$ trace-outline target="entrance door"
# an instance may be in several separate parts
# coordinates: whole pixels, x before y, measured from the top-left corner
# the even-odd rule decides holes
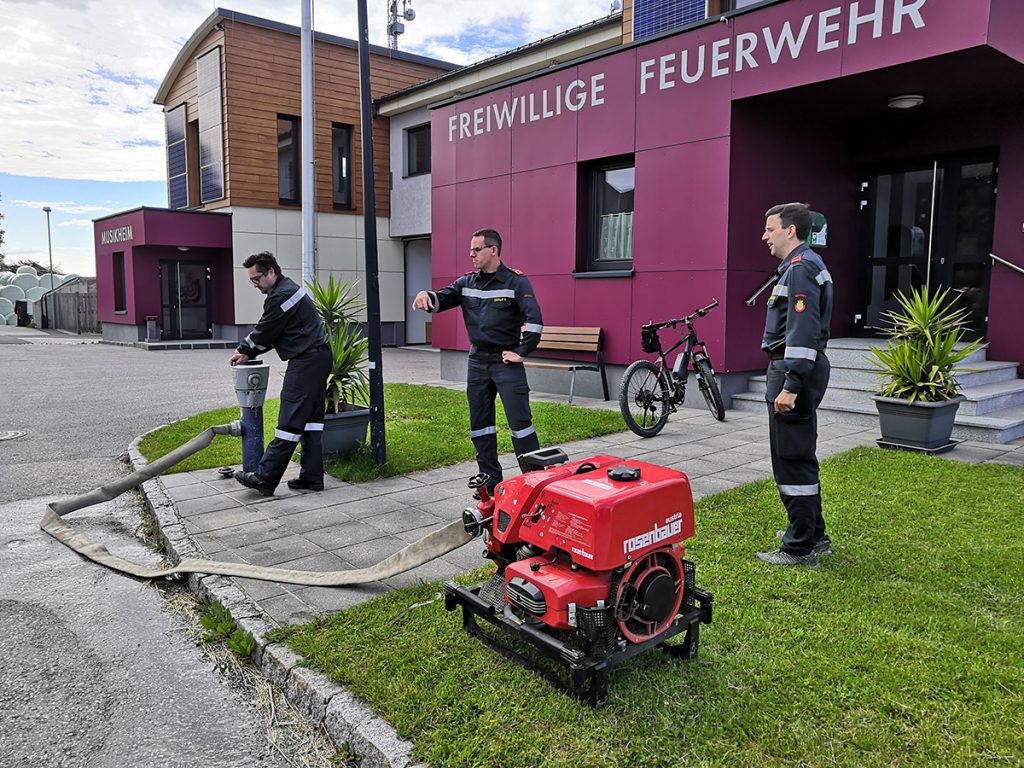
[[[406,344],[429,344],[431,340],[431,314],[424,312],[414,311],[410,308],[416,294],[421,290],[429,290],[431,285],[431,240],[414,240],[405,244],[405,286]]]
[[[212,338],[211,271],[209,264],[197,262],[171,261],[160,261],[162,317],[161,340],[169,340]]]
[[[950,288],[967,314],[969,337],[978,338],[986,334],[989,281],[997,171],[994,153],[924,160],[871,176],[860,184],[861,229],[860,251],[863,268],[860,299],[860,322],[867,333],[878,333],[886,327],[883,313],[898,308],[894,296],[897,290],[906,294],[927,284],[933,288]]]

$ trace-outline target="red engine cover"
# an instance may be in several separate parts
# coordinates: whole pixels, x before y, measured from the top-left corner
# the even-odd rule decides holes
[[[658,548],[680,543],[695,534],[692,494],[688,479],[682,472],[635,460],[626,461],[602,456],[565,466],[566,471],[550,478],[532,477],[552,474],[554,469],[522,475],[523,486],[514,498],[498,495],[494,528],[500,527],[501,511],[506,511],[510,521],[505,533],[518,533],[511,541],[524,541],[547,551],[556,548],[568,554],[574,562],[593,571],[613,570]],[[620,465],[640,469],[639,480],[612,480],[606,469]],[[590,461],[597,469],[579,474],[574,473],[576,468]]]
[[[550,558],[536,557],[511,563],[506,567],[505,576],[506,589],[510,581],[518,577],[536,586],[543,592],[545,612],[541,614],[533,613],[544,623],[556,629],[570,629],[575,627],[575,622],[570,622],[570,602],[581,608],[592,608],[601,600],[610,601],[611,572],[594,573],[581,569],[573,571],[567,561],[550,562]],[[541,564],[537,571],[531,570],[530,563]]]

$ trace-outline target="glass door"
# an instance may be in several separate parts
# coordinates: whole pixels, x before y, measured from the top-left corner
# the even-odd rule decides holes
[[[205,263],[174,261],[160,261],[162,318],[161,340],[169,340],[212,338],[211,267]]]
[[[896,309],[895,292],[910,292],[924,286],[951,289],[962,307],[967,311],[970,336],[977,338],[986,333],[988,286],[994,216],[996,164],[993,158],[963,156],[923,161],[869,177],[860,184],[860,250],[862,267],[856,322],[868,334],[878,334],[886,327],[884,313]]]

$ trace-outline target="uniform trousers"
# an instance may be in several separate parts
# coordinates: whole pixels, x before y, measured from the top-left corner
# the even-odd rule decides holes
[[[282,389],[279,416],[274,438],[267,447],[256,472],[271,488],[278,485],[297,446],[301,446],[300,467],[300,479],[319,483],[323,478],[323,460],[322,439],[327,378],[333,363],[331,350],[326,344],[322,344],[288,361]]]
[[[470,435],[474,444],[479,472],[489,475],[488,487],[492,488],[503,479],[502,469],[498,459],[495,408],[495,395],[501,396],[516,456],[539,449],[539,441],[533,425],[529,397],[529,387],[523,363],[503,363],[500,353],[471,352],[468,358],[467,392],[470,420]]]
[[[830,374],[830,364],[823,352],[819,352],[813,370],[797,397],[794,411],[779,414],[775,412],[773,403],[784,387],[786,372],[784,360],[772,360],[768,366],[766,399],[769,415],[769,431],[772,466],[780,497],[787,511],[789,525],[782,538],[781,551],[802,556],[811,552],[814,544],[825,536],[825,524],[823,520],[818,461],[816,455],[817,427],[817,409],[826,391]]]

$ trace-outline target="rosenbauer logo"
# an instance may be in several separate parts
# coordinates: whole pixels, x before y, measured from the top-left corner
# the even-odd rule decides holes
[[[655,523],[653,529],[637,536],[624,540],[623,546],[625,555],[662,541],[681,532],[681,513],[677,513],[665,520],[665,524],[661,526]]]

